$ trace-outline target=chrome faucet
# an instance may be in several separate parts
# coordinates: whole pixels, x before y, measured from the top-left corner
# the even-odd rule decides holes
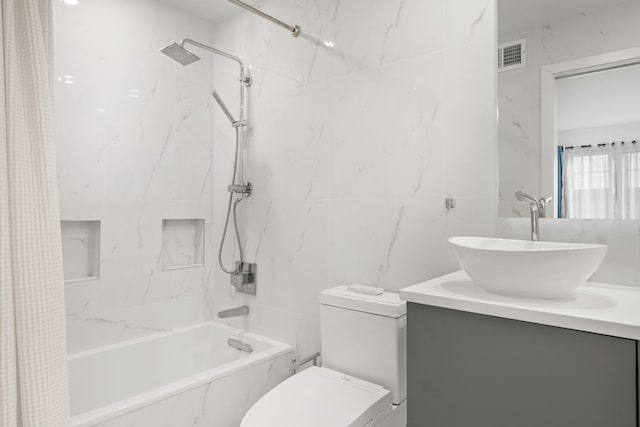
[[[515,196],[518,201],[529,201],[531,217],[531,241],[539,241],[540,239],[539,218],[545,218],[546,214],[546,205],[552,200],[552,196],[544,196],[537,200],[533,197],[521,191],[516,191]]]
[[[247,306],[242,306],[234,308],[218,312],[217,314],[218,318],[226,318],[242,316],[250,314],[249,313],[249,307]]]

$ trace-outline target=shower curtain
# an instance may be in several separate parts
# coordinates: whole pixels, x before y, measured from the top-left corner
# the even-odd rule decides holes
[[[68,405],[64,303],[59,217],[55,164],[55,151],[52,128],[52,29],[51,0],[2,0],[0,11],[0,152],[0,427],[29,426],[55,427],[68,425]]]

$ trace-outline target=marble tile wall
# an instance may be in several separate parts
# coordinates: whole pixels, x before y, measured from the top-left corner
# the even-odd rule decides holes
[[[527,67],[499,73],[499,154],[500,197],[499,212],[501,216],[528,216],[528,206],[514,200],[515,191],[522,190],[531,194],[540,194],[540,67],[545,65],[622,49],[640,46],[640,32],[635,30],[635,23],[640,17],[640,3],[634,1],[616,2],[614,6],[596,10],[587,10],[580,14],[540,27],[526,28],[514,34],[500,34],[500,43],[526,38],[527,48]]]
[[[62,220],[101,220],[100,280],[66,284],[69,352],[75,351],[211,318],[206,284],[210,277],[212,262],[208,257],[202,267],[170,271],[161,271],[162,219],[204,218],[208,236],[204,245],[211,245],[212,205],[212,103],[209,95],[212,83],[212,62],[208,57],[189,67],[182,67],[159,52],[160,48],[180,38],[191,37],[210,43],[214,34],[214,25],[155,0],[83,0],[74,5],[54,0],[55,84],[56,110],[55,122],[58,151],[58,175]],[[205,254],[213,253],[211,247],[205,247]]]
[[[252,313],[246,318],[228,319],[229,323],[292,344],[296,353],[303,356],[320,349],[318,291],[337,285],[353,283],[382,286],[391,291],[459,268],[445,241],[449,235],[493,235],[497,210],[495,0],[288,0],[260,2],[262,10],[302,27],[302,35],[296,39],[278,27],[245,11],[216,26],[215,46],[239,56],[252,66],[254,84],[249,90],[249,140],[247,146],[247,178],[254,184],[254,195],[240,206],[244,245],[249,260],[258,262],[258,296],[235,295],[227,277],[216,268],[211,286],[215,310],[249,303]],[[219,110],[214,107],[214,205],[223,206],[232,166],[234,133]],[[237,109],[237,68],[228,61],[215,59],[214,86],[233,109]],[[224,212],[220,207],[213,212],[214,234],[218,240]],[[444,198],[456,197],[457,207],[447,212]],[[224,258],[229,264],[233,257],[229,249]]]

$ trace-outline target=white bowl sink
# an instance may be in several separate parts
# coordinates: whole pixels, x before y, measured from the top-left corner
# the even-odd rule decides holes
[[[561,298],[569,296],[574,289],[586,281],[595,271],[604,259],[608,245],[569,243],[541,242],[492,238],[468,237],[452,237],[448,241],[454,248],[461,266],[476,284],[489,292],[520,297],[549,298]]]

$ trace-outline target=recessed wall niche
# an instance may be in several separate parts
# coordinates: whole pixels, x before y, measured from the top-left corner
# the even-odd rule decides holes
[[[61,221],[61,232],[63,256],[63,261],[64,279],[65,283],[78,282],[98,279],[100,275],[100,221],[92,220],[87,220],[77,221]]]
[[[162,270],[171,270],[185,268],[198,267],[203,265],[204,253],[204,219],[164,219],[162,226],[162,252],[161,256]]]

